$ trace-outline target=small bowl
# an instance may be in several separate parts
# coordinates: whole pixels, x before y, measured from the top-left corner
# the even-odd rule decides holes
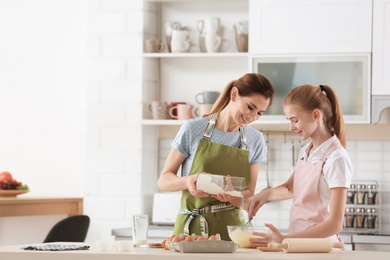
[[[112,247],[114,242],[112,241],[103,241],[99,240],[101,241],[97,241],[95,242],[96,246],[96,249],[99,251],[103,251],[112,250]]]
[[[128,241],[124,240],[122,241],[115,241],[115,243],[117,247],[118,251],[130,251],[133,247],[132,241]]]
[[[252,234],[254,232],[267,232],[268,230],[267,228],[263,227],[257,227],[237,226],[227,226],[229,236],[232,241],[237,244],[242,248],[249,248],[251,247],[249,239],[259,237]]]

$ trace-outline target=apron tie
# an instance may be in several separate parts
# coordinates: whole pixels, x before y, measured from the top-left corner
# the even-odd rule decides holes
[[[208,238],[208,233],[209,230],[207,221],[204,217],[203,214],[211,213],[215,213],[228,210],[234,209],[236,207],[228,203],[220,203],[222,204],[213,205],[205,207],[201,209],[194,209],[191,211],[182,207],[180,209],[178,214],[189,215],[189,217],[186,222],[183,231],[185,235],[190,235],[189,232],[190,228],[189,227],[194,217],[199,217],[200,219],[200,225],[201,235],[207,238]]]

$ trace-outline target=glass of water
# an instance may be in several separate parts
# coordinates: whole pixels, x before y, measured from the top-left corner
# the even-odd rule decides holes
[[[148,228],[149,222],[148,215],[142,214],[140,215],[132,215],[132,234],[133,246],[136,247],[146,246],[147,242],[148,232]]]

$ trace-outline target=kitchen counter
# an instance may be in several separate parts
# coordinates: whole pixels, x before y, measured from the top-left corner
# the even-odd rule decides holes
[[[167,226],[151,225],[149,226],[148,235],[148,239],[150,239],[154,242],[157,241],[161,241],[168,237],[172,235],[173,230],[173,226]],[[131,240],[132,236],[132,232],[130,227],[128,228],[120,228],[112,229],[111,235],[112,234],[115,238],[115,240]],[[341,233],[340,236],[344,242],[346,244],[350,244],[352,241],[352,234],[345,234]],[[287,231],[283,232],[281,233],[287,233]]]
[[[6,246],[0,247],[0,259],[15,260],[50,260],[54,259],[59,260],[104,260],[131,260],[135,259],[154,260],[165,260],[178,259],[182,260],[185,256],[185,260],[199,260],[200,257],[205,260],[226,259],[248,259],[277,260],[305,259],[310,260],[314,259],[319,260],[356,260],[379,259],[388,259],[390,256],[390,252],[380,252],[362,251],[358,252],[352,251],[333,251],[329,253],[296,253],[274,252],[264,252],[254,249],[243,249],[239,248],[235,253],[185,253],[173,252],[159,248],[135,248],[130,251],[98,251],[94,244],[82,243],[72,243],[70,244],[89,245],[92,247],[88,250],[72,251],[26,251],[21,248],[29,245],[22,245]],[[34,244],[38,246],[43,244]]]

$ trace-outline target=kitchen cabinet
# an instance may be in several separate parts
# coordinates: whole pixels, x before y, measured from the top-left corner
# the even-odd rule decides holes
[[[254,54],[268,54],[295,53],[299,54],[308,53],[367,53],[371,52],[371,42],[372,0],[251,0],[250,5],[250,16],[249,51]]]
[[[296,86],[309,83],[330,85],[336,92],[342,108],[344,120],[346,124],[350,123],[354,124],[359,123],[366,124],[370,123],[370,73],[371,55],[355,54],[321,54],[305,55],[292,54],[288,55],[259,55],[253,56],[253,70],[266,76],[272,83],[275,89],[274,104],[270,107],[262,118],[262,121],[284,123],[285,125],[286,121],[281,104],[290,90]]]
[[[390,73],[389,75],[390,68],[390,0],[375,0],[373,7],[373,39],[372,62],[372,123],[378,123],[380,119],[380,114],[386,107],[390,107]]]

